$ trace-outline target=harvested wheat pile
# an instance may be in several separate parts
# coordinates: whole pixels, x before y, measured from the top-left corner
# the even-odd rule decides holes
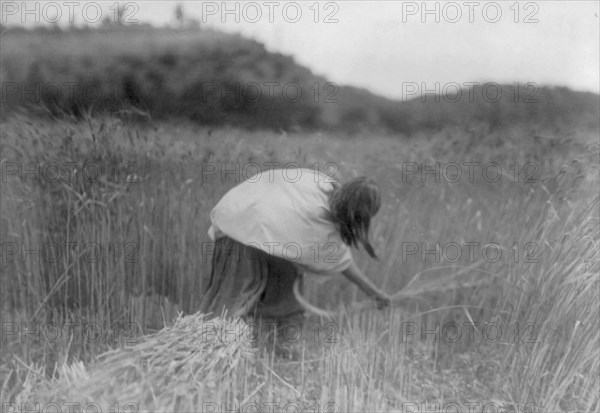
[[[93,404],[102,411],[116,408],[127,411],[201,411],[203,404],[220,402],[226,396],[227,386],[221,384],[231,382],[234,372],[245,367],[245,362],[254,357],[251,329],[241,320],[208,319],[205,315],[197,314],[178,318],[173,325],[154,334],[142,337],[138,343],[128,348],[113,350],[102,355],[92,367],[87,368],[81,363],[60,367],[58,379],[52,380],[40,379],[31,381],[19,397],[18,403],[39,403],[41,407],[57,403],[63,410],[74,403],[91,409]]]

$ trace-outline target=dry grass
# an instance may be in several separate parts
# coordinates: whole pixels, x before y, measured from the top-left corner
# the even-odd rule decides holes
[[[38,372],[32,370],[26,379],[27,387],[16,397],[15,403],[27,402],[45,405],[52,403],[62,404],[72,402],[81,404],[98,403],[104,409],[116,403],[120,406],[130,403],[145,411],[199,411],[204,401],[223,400],[224,388],[216,384],[233,380],[243,369],[247,361],[252,360],[253,355],[252,342],[245,338],[252,336],[248,328],[241,320],[227,321],[220,319],[209,321],[201,314],[178,318],[172,326],[142,338],[134,345],[104,353],[92,367],[86,367],[82,362],[62,365],[56,375],[57,380],[47,380]]]
[[[118,402],[135,401],[141,409],[197,410],[200,402],[261,402],[334,403],[338,411],[388,411],[413,403],[465,403],[531,404],[545,411],[597,410],[600,366],[598,244],[598,146],[593,144],[594,131],[526,131],[518,129],[492,132],[475,126],[463,131],[447,131],[406,141],[371,136],[368,141],[321,135],[289,136],[222,129],[212,131],[187,125],[157,124],[145,127],[124,124],[116,119],[91,119],[87,122],[30,123],[27,118],[12,118],[2,127],[2,245],[64,245],[60,259],[52,260],[5,254],[2,270],[3,321],[37,325],[94,322],[103,334],[95,343],[76,333],[57,342],[5,334],[2,364],[3,400],[12,402],[43,394],[46,400],[132,396]],[[208,162],[245,165],[273,161],[294,162],[306,166],[334,161],[341,179],[366,173],[381,182],[385,203],[375,222],[373,238],[380,261],[371,261],[361,252],[354,254],[365,272],[391,292],[399,291],[399,306],[382,314],[371,309],[357,290],[336,276],[309,284],[306,294],[310,302],[337,313],[332,329],[307,330],[308,341],[297,344],[302,359],[295,363],[260,354],[250,362],[241,356],[217,358],[218,349],[241,350],[237,345],[209,348],[197,343],[199,315],[180,319],[177,325],[142,339],[140,335],[162,327],[179,308],[192,314],[199,303],[210,258],[203,253],[210,207],[237,180],[204,173]],[[493,184],[478,176],[455,183],[403,175],[406,162],[469,162],[501,164],[505,177]],[[45,167],[55,162],[95,163],[112,172],[93,184],[77,173],[73,179],[51,182],[6,174],[8,162]],[[424,243],[435,250],[435,243],[494,242],[502,248],[503,258],[496,262],[464,254],[455,262],[427,256],[402,254],[408,243]],[[460,341],[415,334],[406,336],[406,326],[433,328],[437,322],[441,328],[454,322],[464,330]],[[537,183],[523,183],[523,170],[516,180],[509,165],[535,163]],[[166,374],[163,367],[185,352],[189,358],[178,374]],[[228,372],[219,379],[193,381],[194,370]],[[74,244],[83,245],[95,244],[104,253],[94,261]],[[141,342],[125,350],[125,328],[139,325],[132,333]],[[486,340],[485,332],[493,323],[504,330],[499,340]],[[64,386],[89,373],[73,393]],[[338,342],[325,341],[331,331],[337,332]],[[229,371],[220,363],[239,360]],[[552,136],[540,143],[538,135]],[[471,339],[466,333],[474,325]]]

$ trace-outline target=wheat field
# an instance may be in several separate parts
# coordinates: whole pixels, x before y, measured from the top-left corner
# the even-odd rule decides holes
[[[292,134],[200,127],[192,124],[161,122],[134,123],[118,117],[33,121],[23,115],[13,115],[3,122],[1,131],[2,167],[2,408],[23,409],[21,404],[94,403],[127,411],[221,411],[224,406],[237,411],[314,411],[357,412],[412,411],[598,411],[600,381],[598,159],[597,131],[515,127],[493,130],[478,124],[403,138],[392,136],[349,136],[315,133]],[[256,348],[238,335],[247,327],[240,320],[211,322],[196,313],[210,270],[209,212],[221,196],[250,172],[273,163],[318,168],[341,180],[361,175],[373,176],[382,189],[383,205],[373,224],[372,237],[379,261],[354,251],[357,263],[375,283],[399,298],[392,309],[376,311],[361,293],[340,276],[308,277],[305,295],[310,302],[336,314],[330,319],[311,316],[297,343],[300,360],[286,360]],[[206,324],[238,332],[224,340],[214,331],[206,341],[200,336]]]

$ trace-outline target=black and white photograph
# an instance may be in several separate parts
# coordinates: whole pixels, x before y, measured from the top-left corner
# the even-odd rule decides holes
[[[0,380],[2,412],[211,413],[549,413],[600,412],[600,3],[595,0],[420,0],[273,0],[117,0],[3,0],[0,4]]]

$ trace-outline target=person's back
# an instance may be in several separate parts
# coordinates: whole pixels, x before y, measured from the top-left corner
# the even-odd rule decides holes
[[[308,270],[319,274],[342,272],[353,262],[349,247],[343,242],[338,229],[333,220],[329,205],[329,197],[335,186],[335,182],[325,175],[311,169],[275,169],[255,175],[232,189],[221,199],[211,212],[211,227],[208,232],[213,241],[226,235],[245,245],[255,247],[270,255],[288,260]]]

